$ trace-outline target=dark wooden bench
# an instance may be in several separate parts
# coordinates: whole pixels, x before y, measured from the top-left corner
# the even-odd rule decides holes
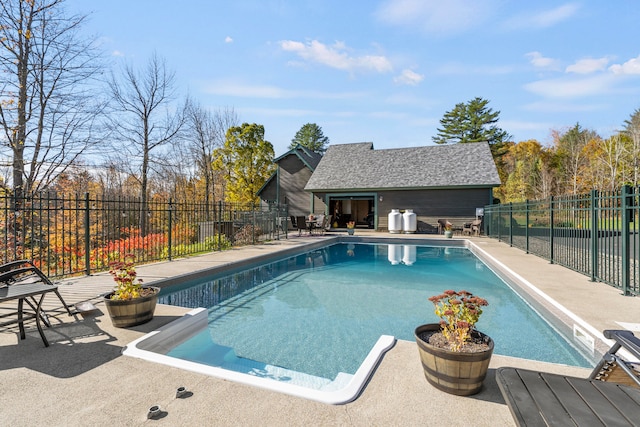
[[[59,298],[68,314],[72,315],[71,311],[62,298],[56,285],[51,282],[37,267],[27,260],[21,260],[0,265],[0,303],[17,300],[17,311],[1,314],[0,318],[5,318],[15,316],[13,319],[0,323],[0,327],[18,323],[21,339],[26,339],[24,320],[35,319],[38,331],[46,347],[50,346],[40,323],[44,323],[47,327],[51,326],[46,314],[42,309],[42,305],[45,295],[52,292]],[[32,311],[25,313],[25,302]]]
[[[640,426],[640,380],[636,371],[629,369],[626,384],[608,381],[602,374],[602,362],[587,379],[508,367],[499,368],[496,372],[496,380],[515,421],[518,426]],[[633,357],[640,358],[640,341],[629,331],[617,331],[607,330],[604,335],[617,341],[602,359],[612,359],[608,356],[615,355],[619,363],[626,363],[615,353],[622,347],[629,351]]]

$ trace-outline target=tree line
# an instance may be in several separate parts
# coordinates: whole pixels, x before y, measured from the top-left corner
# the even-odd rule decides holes
[[[21,199],[41,191],[92,193],[115,197],[136,196],[145,204],[149,199],[172,195],[188,200],[257,203],[256,193],[275,170],[273,145],[265,139],[264,125],[242,122],[232,107],[211,110],[203,107],[196,99],[180,97],[176,90],[175,75],[160,54],[153,52],[144,67],[136,68],[126,63],[110,69],[95,37],[88,38],[80,32],[87,16],[66,14],[63,0],[0,0],[0,179],[0,191],[15,196],[18,211]],[[608,190],[626,184],[637,185],[640,173],[640,111],[634,112],[616,135],[604,138],[578,124],[571,129],[553,131],[553,146],[545,146],[534,140],[513,142],[510,134],[498,126],[500,112],[490,109],[486,99],[475,98],[445,113],[432,142],[440,144],[489,141],[503,185],[494,192],[501,203],[583,192],[593,188]],[[322,154],[330,142],[316,123],[307,123],[296,133],[289,148],[300,145]]]
[[[176,91],[175,74],[155,51],[143,67],[137,68],[128,63],[114,69],[109,68],[96,38],[88,38],[80,33],[87,16],[66,14],[63,0],[0,0],[0,123],[2,134],[0,153],[0,191],[16,197],[15,210],[20,210],[20,200],[42,191],[69,192],[90,192],[114,197],[138,196],[142,203],[141,213],[150,198],[172,194],[187,200],[257,203],[256,193],[275,169],[273,145],[265,138],[264,126],[254,123],[241,123],[232,106],[209,111],[190,96],[183,100]],[[303,125],[293,140],[321,153],[329,141],[316,124]]]
[[[493,192],[498,201],[503,203],[545,199],[551,196],[584,194],[593,189],[601,191],[614,191],[625,185],[638,186],[640,182],[640,109],[635,110],[615,134],[605,138],[577,123],[569,129],[552,131],[552,144],[546,146],[535,140],[512,142],[509,134],[497,126],[500,112],[488,107],[489,100],[475,98],[465,103],[459,103],[441,119],[437,135],[432,139],[437,144],[479,142],[484,141],[489,143],[498,171],[502,185]]]

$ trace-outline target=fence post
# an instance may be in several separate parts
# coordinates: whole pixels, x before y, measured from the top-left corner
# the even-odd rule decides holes
[[[219,200],[218,205],[218,212],[217,216],[218,220],[218,251],[222,251],[221,246],[222,224],[222,202],[223,201]]]
[[[509,244],[511,248],[513,245],[513,204],[511,201],[509,204]]]
[[[173,205],[172,198],[169,198],[168,211],[168,260],[171,261],[172,259],[172,217]]]
[[[622,219],[621,230],[621,241],[622,263],[622,287],[623,295],[627,296],[631,295],[629,290],[630,286],[630,229],[629,224],[631,221],[631,208],[633,205],[631,188],[628,184],[622,187],[621,207],[622,211],[621,215]]]
[[[280,240],[280,235],[278,227],[279,209],[280,208],[279,203],[273,205],[274,208],[270,211],[273,216],[273,229],[275,233],[275,238],[276,240]]]
[[[496,234],[498,241],[502,241],[501,237],[502,219],[502,205],[500,204],[496,206],[496,212],[494,212],[494,216],[493,221],[494,229],[498,229],[497,230]],[[497,216],[496,218],[496,214],[497,212]]]
[[[85,225],[84,229],[85,251],[85,272],[88,277],[91,273],[90,254],[91,248],[90,241],[91,237],[90,232],[90,203],[89,194],[87,191],[85,194],[85,206],[84,221]]]
[[[550,202],[549,206],[550,212],[549,219],[550,217],[550,263],[553,264],[554,262],[554,196],[550,196]]]
[[[255,204],[252,203],[251,207],[252,211],[252,244],[255,245],[256,225],[256,217]]]
[[[526,252],[528,255],[529,251],[529,223],[530,219],[529,214],[529,199],[525,200],[525,211],[526,215],[525,228],[525,244]]]
[[[598,193],[595,189],[591,191],[591,225],[590,230],[591,236],[591,281],[595,282],[599,274],[598,251],[599,235],[598,212],[597,208],[598,200]]]

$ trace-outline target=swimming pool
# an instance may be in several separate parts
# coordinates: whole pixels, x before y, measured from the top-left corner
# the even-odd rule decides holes
[[[303,396],[320,395],[319,400],[345,399],[344,389],[356,394],[385,350],[393,345],[393,337],[413,341],[413,329],[419,324],[437,321],[427,297],[451,288],[468,290],[489,300],[490,304],[477,326],[495,340],[497,354],[582,366],[591,366],[593,362],[572,346],[470,251],[463,247],[412,245],[392,242],[384,244],[360,243],[337,243],[223,277],[211,277],[198,284],[188,283],[162,290],[159,302],[191,307],[207,307],[208,311],[196,310],[186,317],[194,320],[182,326],[174,326],[173,334],[164,334],[162,339],[152,336],[131,346],[139,351],[155,353],[155,360],[194,370],[203,369],[213,375],[250,376],[273,383],[267,387],[280,390],[282,386],[306,389]],[[515,329],[504,325],[519,325]]]

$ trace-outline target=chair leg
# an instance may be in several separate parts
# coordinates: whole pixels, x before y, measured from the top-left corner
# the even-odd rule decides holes
[[[37,307],[36,316],[35,315],[36,325],[39,333],[44,343],[45,347],[49,347],[49,344],[42,327],[40,321],[41,317],[38,313],[42,313],[42,303],[44,299],[45,294],[43,293],[40,297]],[[50,327],[50,323],[46,326]]]
[[[69,316],[73,316],[69,307],[65,302],[59,292],[57,288],[55,291],[54,291],[66,310]]]

